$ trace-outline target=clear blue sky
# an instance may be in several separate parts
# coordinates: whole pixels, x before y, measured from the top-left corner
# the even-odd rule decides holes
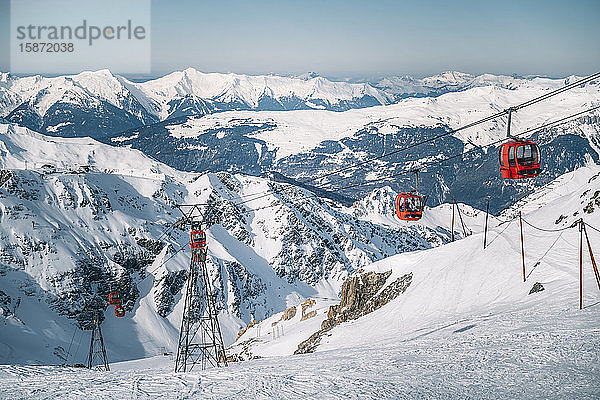
[[[156,75],[191,66],[204,71],[252,73],[299,73],[309,71],[336,77],[354,77],[394,74],[427,75],[450,69],[474,73],[533,74],[560,76],[571,74],[586,74],[600,70],[600,22],[600,0],[544,1],[533,0],[477,1],[472,0],[374,1],[287,1],[283,0],[255,1],[178,1],[152,0],[152,72]],[[0,23],[3,40],[0,44],[0,70],[9,70],[7,0],[0,0]]]

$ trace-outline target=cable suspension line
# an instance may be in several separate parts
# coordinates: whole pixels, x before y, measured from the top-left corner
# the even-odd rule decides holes
[[[458,132],[498,118],[502,116],[506,115],[510,112],[520,110],[567,91],[599,78],[600,78],[600,72],[596,73],[537,97],[515,106],[510,107],[506,109],[489,116],[460,127],[421,141],[384,154],[361,161],[336,170],[325,173],[309,179],[297,182],[300,184],[304,184],[323,179],[323,178],[343,172],[398,153],[404,151],[414,148],[423,144],[429,143]],[[260,195],[258,197],[241,202],[240,204],[262,198],[270,194],[266,192],[264,194],[258,193],[246,195],[251,196]],[[316,188],[322,188],[319,186],[313,186]]]
[[[547,123],[536,127],[530,128],[514,136],[519,137],[535,131],[559,125],[584,114],[589,113],[600,108],[600,105],[571,115],[552,122]],[[470,153],[490,147],[506,141],[508,138],[503,138],[484,145],[472,148],[472,149],[456,154],[437,161],[424,164],[421,168],[423,169],[429,167],[439,165],[456,158],[462,157]],[[412,171],[404,171],[399,173],[391,175],[383,179],[377,179],[369,180],[351,185],[328,190],[329,193],[333,193],[358,187],[366,186],[378,183],[382,183],[401,176],[411,175]],[[250,208],[246,211],[241,212],[246,213],[265,209],[278,206],[278,204],[273,204],[254,209]],[[301,196],[296,200],[301,200],[309,198],[321,197],[314,193]],[[243,201],[233,205],[241,205],[259,198]],[[290,187],[296,187],[293,185],[289,184]],[[264,197],[268,194],[266,194],[260,197]]]

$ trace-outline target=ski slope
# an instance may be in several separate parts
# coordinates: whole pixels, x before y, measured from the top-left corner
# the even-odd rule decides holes
[[[229,367],[188,373],[173,373],[173,360],[164,356],[112,365],[111,372],[100,372],[74,368],[22,366],[0,366],[0,397],[8,399],[85,398],[92,400],[112,398],[133,399],[227,399],[234,398],[279,399],[338,399],[342,398],[369,399],[407,399],[424,398],[447,399],[465,398],[480,399],[596,399],[600,390],[598,375],[598,313],[588,309],[582,312],[567,308],[550,319],[545,318],[548,310],[541,306],[526,312],[512,312],[452,323],[403,335],[386,343],[365,343],[361,346],[298,356],[276,357],[233,363]]]
[[[323,340],[320,351],[364,345],[366,339],[369,343],[393,341],[405,331],[430,331],[432,326],[458,325],[455,321],[475,321],[510,313],[531,313],[537,309],[541,327],[550,327],[555,316],[565,313],[572,315],[579,305],[579,232],[574,223],[581,218],[591,226],[600,227],[600,169],[596,166],[582,168],[559,178],[554,189],[545,189],[546,196],[541,198],[535,193],[523,200],[525,210],[534,209],[523,214],[526,282],[523,282],[519,220],[517,216],[493,228],[488,234],[488,246],[483,250],[483,233],[478,233],[461,240],[432,249],[397,255],[374,263],[364,270],[380,272],[392,270],[388,283],[407,273],[413,273],[413,282],[405,293],[375,312],[348,324],[343,324],[331,331],[331,335]],[[588,307],[580,314],[600,316],[600,289],[596,282],[587,250],[584,248],[584,305]],[[587,228],[592,247],[600,253],[600,232]],[[544,291],[528,294],[536,281],[544,285]],[[600,318],[586,328],[594,329],[597,339],[600,332]],[[552,191],[560,192],[562,196],[551,196]],[[472,330],[478,332],[475,325]]]
[[[377,310],[358,319],[340,324],[326,334],[314,354],[290,356],[294,347],[318,328],[331,301],[317,298],[314,317],[300,321],[300,312],[282,324],[283,330],[274,333],[272,323],[281,320],[281,313],[274,314],[247,331],[229,352],[233,352],[247,340],[253,354],[264,358],[230,364],[227,368],[175,374],[172,356],[166,355],[114,364],[111,373],[53,366],[11,365],[0,366],[0,398],[222,398],[241,397],[270,398],[527,398],[594,399],[600,395],[600,355],[600,291],[594,278],[589,257],[584,252],[584,309],[578,310],[578,278],[579,232],[572,224],[581,218],[592,227],[600,228],[600,167],[591,165],[567,174],[522,200],[525,251],[526,283],[522,278],[520,227],[514,209],[491,221],[487,248],[483,250],[482,213],[464,208],[474,233],[453,243],[389,257],[364,267],[365,272],[393,271],[386,284],[407,273],[413,273],[412,283],[405,292]],[[376,214],[390,205],[383,201],[358,204],[352,209],[358,219],[386,221],[387,216]],[[451,211],[447,204],[431,209],[430,222],[447,221]],[[600,250],[600,233],[591,228],[588,232],[593,250]],[[153,327],[152,314],[144,314],[141,304],[134,317]],[[210,232],[226,250],[228,238],[215,230]],[[535,283],[541,283],[545,290],[529,294]],[[120,335],[108,323],[105,335]],[[296,297],[285,306],[297,305],[304,300]],[[40,328],[34,334],[43,335],[47,332]],[[242,257],[246,250],[238,250],[237,256]],[[176,306],[174,316],[182,313]]]

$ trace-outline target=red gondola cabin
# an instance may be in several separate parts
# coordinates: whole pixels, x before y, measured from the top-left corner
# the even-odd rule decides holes
[[[413,221],[421,219],[422,215],[423,207],[423,201],[422,197],[416,194],[410,193],[401,193],[397,195],[396,204],[396,214],[400,220],[404,220]]]
[[[111,292],[110,294],[109,292],[109,305],[116,305],[120,304],[120,298],[119,293],[115,292]]]
[[[206,235],[203,231],[199,230],[195,230],[191,232],[190,237],[191,248],[194,249],[205,247],[206,243]]]
[[[532,141],[510,141],[502,145],[499,150],[499,158],[502,177],[506,179],[516,179],[531,178],[540,174],[541,170],[541,153],[538,145],[533,142]]]
[[[116,305],[114,309],[114,313],[116,317],[124,317],[125,315],[125,309],[120,305]]]

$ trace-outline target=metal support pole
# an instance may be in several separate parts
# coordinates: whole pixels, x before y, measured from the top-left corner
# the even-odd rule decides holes
[[[523,281],[526,282],[526,277],[525,272],[526,274],[525,267],[524,248],[523,228],[522,218],[521,211],[519,211],[520,228],[520,232],[522,259],[522,265]]]
[[[591,246],[585,225],[584,223],[583,225],[583,231],[585,235],[587,245],[592,264],[593,269],[599,290],[600,290],[600,275],[596,261],[592,251]]]
[[[579,283],[579,309],[581,310],[583,307],[583,262],[582,257],[583,251],[582,253],[583,237],[583,219],[584,218],[580,219],[580,225],[579,227],[580,231],[579,254],[579,278],[580,276]]]
[[[463,231],[464,237],[467,237],[467,233],[466,230],[462,217],[460,210],[460,207],[459,209],[458,204],[456,204],[456,207],[457,211],[461,224]]]
[[[416,185],[415,186],[415,190],[418,194],[418,176],[419,172],[417,169],[415,172]]]
[[[92,368],[94,349],[95,329],[95,324],[94,326],[93,330],[92,328],[90,346],[88,356],[88,363],[87,368],[90,369]],[[95,321],[94,320],[94,325],[95,323]]]
[[[511,137],[510,132],[511,120],[512,108],[509,108],[508,111],[507,129],[507,137],[509,138]]]
[[[484,241],[483,246],[484,250],[486,248],[487,238],[488,221],[489,211],[489,198],[487,199],[486,214],[485,222],[484,235]]]
[[[454,217],[455,211],[454,212],[455,206],[455,200],[453,196],[452,201],[452,213],[451,232],[451,241],[454,242],[454,223],[455,215]]]

